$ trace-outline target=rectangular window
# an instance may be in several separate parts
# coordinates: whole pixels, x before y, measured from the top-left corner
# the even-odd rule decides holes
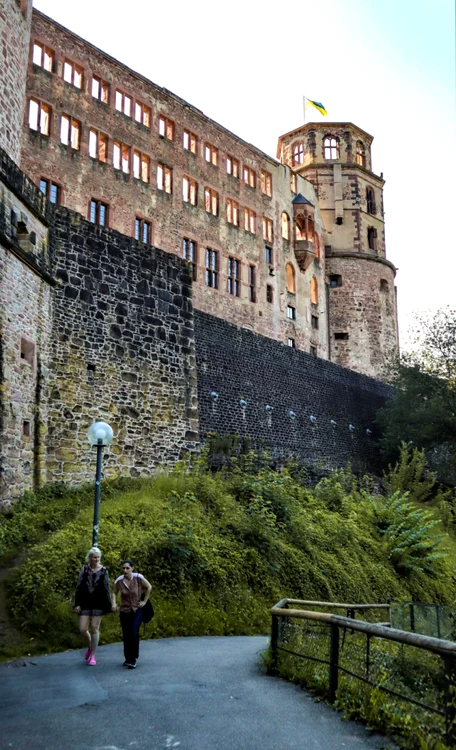
[[[77,88],[82,89],[83,72],[83,68],[75,63],[68,60],[65,60],[63,67],[63,79]]]
[[[272,197],[272,175],[265,170],[261,170],[261,192],[269,197]]]
[[[262,223],[263,227],[263,239],[272,243],[273,241],[273,221],[267,217],[263,217]]]
[[[91,89],[92,97],[107,104],[109,103],[109,83],[108,83],[97,76],[92,76],[92,85]]]
[[[265,262],[270,265],[272,265],[273,261],[273,252],[271,247],[265,245],[264,250],[264,254]]]
[[[135,149],[133,152],[133,176],[137,179],[142,181],[148,184],[150,177],[150,160],[148,156],[143,154]]]
[[[335,340],[347,340],[349,339],[349,335],[348,332],[336,332],[334,335]]]
[[[197,182],[193,179],[184,175],[182,184],[183,188],[183,201],[190,204],[194,206],[197,205]]]
[[[214,190],[210,188],[206,187],[205,190],[205,210],[209,213],[215,216],[218,216],[219,210],[219,197],[218,193]]]
[[[245,184],[249,185],[250,187],[255,188],[256,186],[256,175],[255,171],[250,168],[246,166],[244,166],[243,173],[243,177]]]
[[[310,353],[313,357],[317,357],[317,347],[312,345],[310,345]]]
[[[213,164],[214,166],[218,166],[219,160],[219,153],[217,148],[211,144],[206,142],[205,147],[205,160],[209,163]]]
[[[160,114],[158,124],[158,130],[160,136],[172,141],[174,140],[174,122]]]
[[[317,330],[319,327],[319,320],[318,316],[312,315],[311,316],[311,328]]]
[[[239,178],[239,161],[235,158],[227,154],[226,165],[227,173],[235,178]]]
[[[206,265],[205,278],[206,287],[207,286],[217,289],[218,287],[218,252],[209,248],[206,248],[206,252],[205,261]]]
[[[297,175],[293,173],[292,173],[290,177],[290,184],[291,192],[294,192],[292,193],[297,194]]]
[[[294,306],[288,305],[287,308],[287,318],[291,320],[296,320],[296,310]]]
[[[74,149],[79,151],[80,145],[80,133],[81,127],[79,122],[70,116],[65,114],[61,116],[60,135],[60,139],[61,143]]]
[[[291,348],[296,348],[295,341],[295,339],[293,338],[288,338],[287,343],[288,341],[288,346]]]
[[[183,258],[187,260],[192,266],[192,277],[195,282],[197,278],[197,243],[193,240],[187,238],[183,238],[182,245],[182,250]]]
[[[113,167],[127,174],[131,173],[130,172],[130,160],[131,148],[127,145],[121,143],[117,141],[114,141],[113,146]]]
[[[107,162],[108,144],[108,136],[96,130],[91,128],[89,131],[89,156],[103,162]]]
[[[172,192],[172,169],[162,164],[157,164],[157,188],[169,194],[173,193]]]
[[[195,155],[197,151],[197,136],[193,133],[187,130],[183,130],[183,148],[189,151]]]
[[[240,296],[240,263],[236,258],[229,257],[228,260],[227,288],[228,293],[234,296]]]
[[[252,302],[256,302],[256,270],[255,266],[249,265],[249,300]]]
[[[135,239],[145,244],[151,245],[152,240],[152,227],[151,222],[148,221],[139,217],[135,217],[135,230],[134,235]]]
[[[116,90],[115,99],[115,107],[117,111],[121,112],[127,116],[131,118],[132,112],[132,98],[121,91]]]
[[[151,116],[151,110],[148,106],[136,101],[134,111],[134,119],[138,122],[149,128],[150,128]]]
[[[244,208],[244,229],[252,234],[256,234],[256,214],[252,209]]]
[[[30,129],[37,131],[44,135],[49,136],[50,132],[50,126],[51,110],[49,106],[35,99],[30,99],[29,104],[29,120],[28,120]]]
[[[54,52],[49,48],[37,42],[35,42],[33,46],[33,63],[37,65],[50,72],[52,72],[54,60]]]
[[[227,197],[226,204],[226,218],[227,222],[232,224],[235,226],[239,226],[239,204],[235,201]]]
[[[45,178],[41,178],[39,185],[40,190],[52,204],[60,204],[60,188],[58,184],[51,181]]]
[[[268,284],[266,287],[266,301],[271,304],[273,303],[273,288],[272,286]]]
[[[97,200],[93,199],[90,201],[89,214],[89,221],[93,223],[103,227],[107,226],[108,220],[108,208],[107,204]]]

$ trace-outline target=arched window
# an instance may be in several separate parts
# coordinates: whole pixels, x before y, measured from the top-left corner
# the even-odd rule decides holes
[[[375,215],[376,213],[375,198],[375,194],[373,189],[367,186],[366,191],[366,196],[367,212],[370,214]]]
[[[327,160],[335,160],[339,158],[339,143],[337,138],[329,136],[324,139],[324,158]]]
[[[311,303],[314,304],[318,304],[318,284],[317,280],[315,276],[312,276],[310,284],[310,291]]]
[[[365,149],[364,145],[361,141],[357,141],[356,146],[356,163],[364,167],[366,166],[366,160]]]
[[[296,241],[306,240],[306,236],[305,221],[304,217],[302,215],[298,215],[295,220],[296,234]]]
[[[302,164],[304,160],[304,148],[302,142],[296,142],[293,146],[293,153],[292,160],[293,166]]]
[[[388,292],[389,291],[389,287],[388,282],[386,279],[381,279],[380,282],[380,291],[384,292]]]
[[[286,268],[286,277],[287,291],[295,295],[296,291],[295,274],[295,269],[291,263],[287,263]]]
[[[320,250],[319,237],[317,233],[315,232],[314,236],[315,248],[315,257],[318,259],[320,255]]]
[[[368,243],[368,245],[369,249],[377,251],[377,231],[374,227],[369,227],[367,231]]]
[[[290,222],[288,214],[286,212],[282,212],[281,220],[282,228],[282,238],[289,240],[290,231],[289,230],[289,222]]]
[[[313,219],[309,217],[307,223],[307,239],[312,242],[314,241],[314,223]]]

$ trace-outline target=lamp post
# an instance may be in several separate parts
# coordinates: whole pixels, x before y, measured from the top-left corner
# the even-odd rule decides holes
[[[99,513],[101,482],[102,460],[102,448],[111,444],[113,437],[113,430],[106,422],[96,422],[90,426],[87,434],[90,445],[97,448],[96,470],[95,493],[94,510],[93,527],[92,546],[96,546],[98,539]]]

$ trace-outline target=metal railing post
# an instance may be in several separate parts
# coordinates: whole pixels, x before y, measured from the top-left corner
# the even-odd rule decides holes
[[[409,606],[410,620],[410,628],[411,632],[415,632],[415,613],[414,604],[410,602]]]
[[[441,632],[440,613],[440,605],[436,605],[436,619],[437,633],[437,637],[441,639]]]
[[[329,625],[331,629],[330,638],[330,654],[329,659],[330,663],[329,668],[329,700],[331,703],[335,703],[338,684],[339,640],[339,627],[334,624]]]
[[[267,673],[270,675],[278,675],[278,649],[279,627],[279,619],[277,615],[272,615],[270,648],[271,650],[271,663]]]
[[[449,747],[456,747],[456,659],[451,657],[444,658],[445,680],[445,711],[446,733],[446,741]]]

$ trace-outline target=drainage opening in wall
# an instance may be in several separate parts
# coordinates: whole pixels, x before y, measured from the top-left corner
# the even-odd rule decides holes
[[[24,422],[23,420],[23,436],[26,437],[30,437],[31,432],[30,431],[30,421],[25,420]]]

